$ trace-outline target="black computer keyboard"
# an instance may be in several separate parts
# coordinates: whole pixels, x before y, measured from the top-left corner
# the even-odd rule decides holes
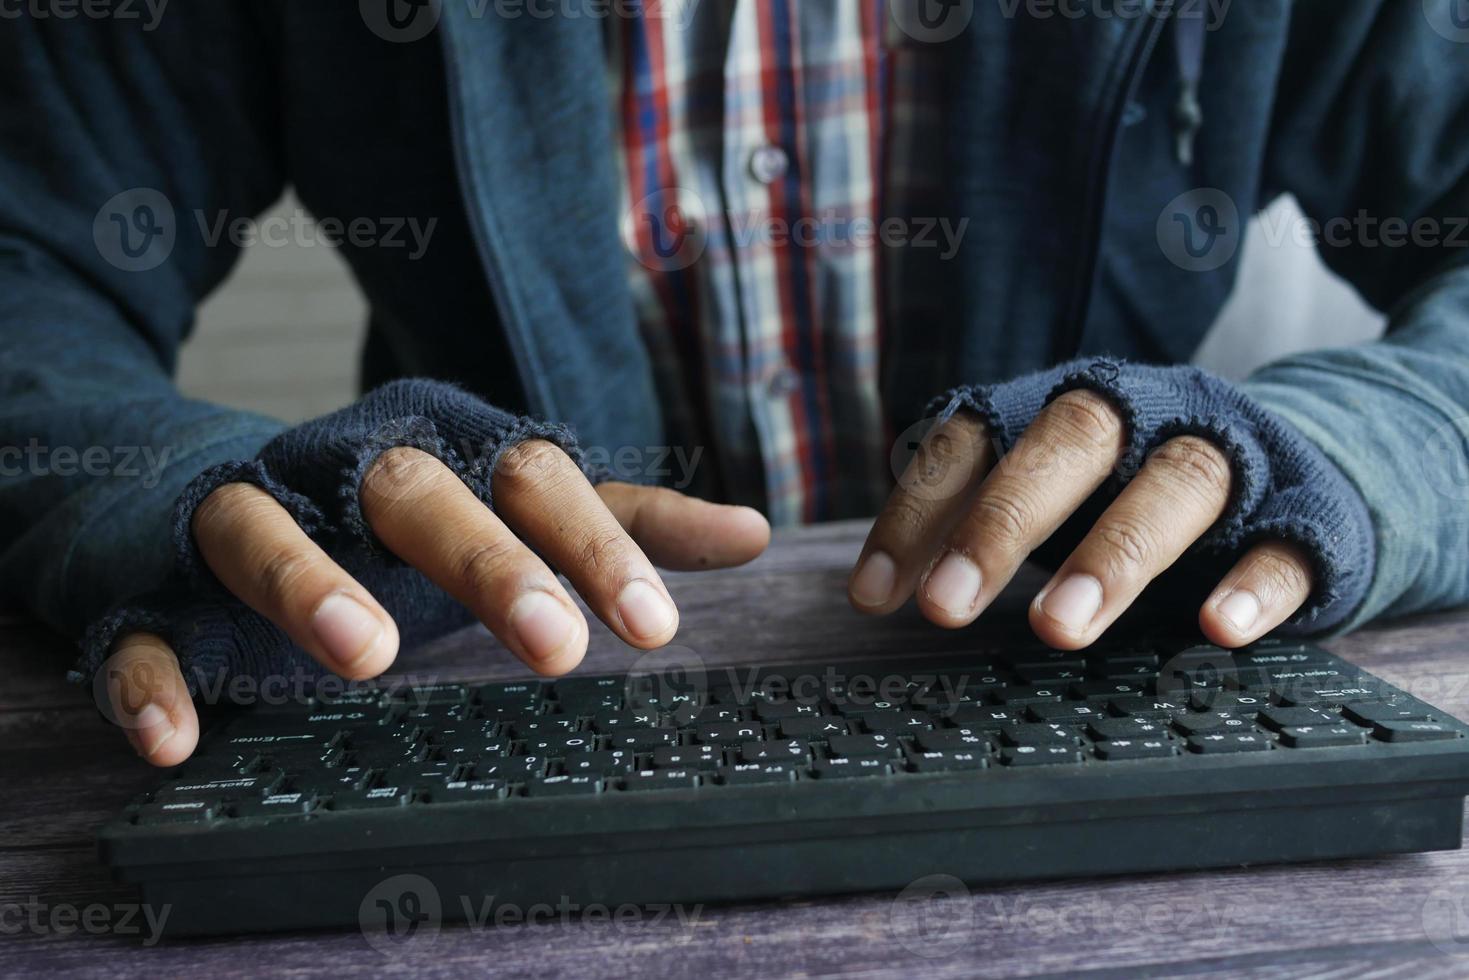
[[[209,933],[358,924],[363,899],[388,876],[412,871],[434,882],[447,917],[481,903],[667,903],[899,888],[926,874],[947,873],[968,882],[1227,866],[1459,847],[1469,772],[1467,726],[1319,648],[1274,642],[1236,651],[1161,644],[1078,654],[1041,648],[834,664],[718,668],[540,681],[363,688],[289,709],[238,713],[207,734],[194,757],[101,831],[102,856],[124,880],[141,883],[146,901],[171,905],[171,932]]]

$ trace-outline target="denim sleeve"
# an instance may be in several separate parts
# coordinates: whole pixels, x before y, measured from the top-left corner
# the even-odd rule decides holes
[[[214,4],[170,11],[155,24],[126,18],[38,18],[21,11],[0,29],[0,326],[0,599],[74,636],[115,601],[161,582],[171,563],[169,520],[173,501],[190,479],[213,464],[252,456],[283,427],[273,420],[182,397],[170,381],[177,349],[192,327],[196,303],[227,275],[238,254],[226,241],[210,248],[194,230],[194,213],[252,216],[270,205],[285,186],[268,52],[256,29],[252,4]]]
[[[1262,165],[1266,198],[1288,191],[1300,201],[1324,261],[1388,317],[1388,335],[1380,343],[1296,355],[1267,366],[1241,388],[1315,442],[1363,494],[1375,526],[1377,560],[1370,590],[1342,629],[1383,617],[1469,602],[1469,124],[1469,26],[1463,25],[1458,0],[1373,1],[1353,4],[1295,4],[1272,130]]]

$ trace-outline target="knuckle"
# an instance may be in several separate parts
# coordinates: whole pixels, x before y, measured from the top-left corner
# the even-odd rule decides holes
[[[302,594],[301,583],[312,571],[314,562],[310,556],[294,549],[280,549],[265,555],[259,567],[258,579],[268,602],[276,609],[284,609]]]
[[[196,536],[207,537],[225,526],[230,518],[259,504],[261,498],[266,496],[262,490],[252,484],[236,482],[222,485],[211,492],[197,506],[191,519],[193,529]]]
[[[1107,559],[1114,573],[1127,574],[1139,568],[1146,567],[1155,551],[1153,530],[1141,520],[1134,518],[1123,518],[1110,520],[1098,526],[1095,531],[1099,543],[1104,546]]]
[[[453,564],[455,578],[473,593],[488,591],[511,575],[520,552],[517,543],[505,537],[478,541],[467,547],[458,555]]]
[[[540,487],[555,479],[567,458],[560,448],[545,440],[533,439],[519,443],[504,452],[497,462],[493,480],[510,488]]]
[[[375,501],[382,505],[389,505],[395,502],[418,499],[428,493],[442,476],[443,466],[431,455],[413,447],[394,447],[380,454],[368,469],[362,484],[364,502]]]
[[[1295,554],[1272,548],[1264,548],[1256,553],[1251,571],[1266,588],[1282,596],[1309,594],[1311,587],[1311,574],[1305,561]]]
[[[1189,487],[1203,490],[1228,491],[1232,481],[1230,464],[1223,451],[1207,439],[1192,434],[1169,439],[1152,456],[1172,478]]]
[[[975,502],[972,520],[973,535],[987,544],[1015,547],[1021,546],[1027,540],[1036,524],[1036,511],[1034,505],[1024,495],[1012,493],[984,494]]]
[[[592,533],[577,545],[575,552],[576,569],[580,571],[589,572],[616,566],[621,563],[625,553],[624,536],[621,532],[608,529],[601,529]]]
[[[927,510],[917,498],[905,492],[897,492],[889,499],[883,514],[883,525],[893,536],[908,540],[928,524]]]
[[[1048,421],[1070,434],[1087,443],[1102,443],[1116,438],[1121,435],[1122,421],[1118,412],[1111,402],[1101,395],[1088,389],[1073,389],[1057,397],[1044,411]]]

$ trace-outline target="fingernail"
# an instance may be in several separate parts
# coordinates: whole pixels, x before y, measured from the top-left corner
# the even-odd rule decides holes
[[[151,756],[170,738],[175,734],[176,730],[166,712],[156,704],[148,703],[135,718],[136,729],[135,735],[138,752],[143,757]]]
[[[1217,612],[1225,620],[1240,634],[1246,634],[1257,620],[1261,612],[1261,605],[1257,596],[1248,590],[1236,589],[1224,597],[1217,605]]]
[[[342,668],[351,667],[366,657],[374,649],[385,630],[381,620],[357,600],[346,594],[337,593],[327,597],[318,607],[312,618],[313,631],[327,654]]]
[[[1103,602],[1103,590],[1098,580],[1090,575],[1073,574],[1061,581],[1044,596],[1040,604],[1043,612],[1069,630],[1076,633],[1084,632],[1095,617]]]
[[[951,614],[964,615],[971,611],[978,600],[983,578],[976,564],[958,553],[949,552],[927,576],[924,587],[925,593],[930,600]]]
[[[577,621],[561,602],[546,592],[534,590],[527,592],[515,601],[510,611],[508,622],[528,656],[538,660],[553,660],[575,639],[578,629]]]
[[[617,609],[622,622],[629,632],[640,639],[650,639],[663,636],[674,622],[675,612],[670,602],[647,581],[635,580],[626,585],[617,599]]]
[[[880,606],[889,601],[896,584],[896,566],[891,557],[883,551],[873,551],[861,564],[851,580],[850,593],[862,606]]]

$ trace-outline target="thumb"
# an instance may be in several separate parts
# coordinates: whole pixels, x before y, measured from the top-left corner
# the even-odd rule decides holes
[[[770,538],[770,527],[763,515],[749,507],[715,504],[685,495],[667,488],[649,487],[614,481],[599,484],[596,489],[602,500],[618,521],[656,565],[673,570],[698,570],[736,566],[752,560],[765,550]]]

